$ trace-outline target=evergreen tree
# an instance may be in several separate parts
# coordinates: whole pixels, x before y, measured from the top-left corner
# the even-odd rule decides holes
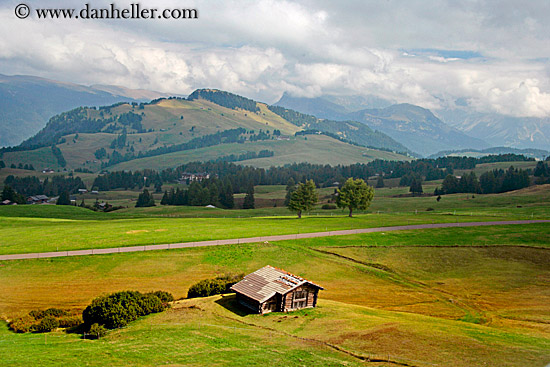
[[[220,205],[219,204],[219,200],[220,194],[218,188],[218,186],[214,183],[208,188],[209,194],[209,200],[208,204],[216,206]]]
[[[68,191],[65,191],[61,192],[56,203],[56,205],[71,205],[71,203],[69,193]]]
[[[223,207],[227,209],[233,209],[234,207],[234,198],[233,189],[230,181],[226,180],[224,184],[223,189],[220,195],[220,201]]]
[[[146,188],[145,188],[141,194],[139,194],[138,199],[136,203],[136,207],[148,207],[155,206],[155,202],[153,197]]]
[[[5,185],[3,189],[1,197],[2,201],[7,200],[14,202],[15,196],[16,194],[12,187],[8,185]]]
[[[171,200],[170,199],[169,195],[167,190],[166,190],[161,200],[161,205],[169,205]]]
[[[534,171],[534,176],[537,177],[548,177],[550,174],[548,167],[546,163],[542,161],[539,161],[536,166],[535,170]],[[1,161],[0,163],[0,169],[1,167]]]
[[[423,188],[422,187],[421,180],[414,177],[411,183],[409,191],[413,194],[413,196],[424,193],[423,192]]]
[[[162,191],[162,182],[160,181],[156,181],[154,186],[155,190],[155,193],[161,193]]]
[[[20,204],[24,204],[26,203],[25,198],[23,195],[19,194],[10,186],[9,185],[5,185],[2,192],[1,197],[1,201],[8,200],[15,203]]]
[[[172,205],[179,205],[177,206],[189,205],[189,197],[188,190],[185,190],[178,188],[175,193],[173,197],[173,200]]]
[[[485,172],[481,175],[479,180],[481,192],[485,194],[493,193],[497,193],[499,188],[499,184],[494,172],[492,171],[487,171],[489,172]]]
[[[246,195],[244,199],[242,208],[245,209],[253,209],[255,208],[254,191],[254,186],[250,184],[247,190]]]
[[[207,188],[209,187],[202,187],[199,192],[198,205],[202,206],[209,205],[210,203],[210,190]]]
[[[459,182],[457,178],[453,175],[449,174],[445,178],[442,184],[442,188],[441,190],[443,194],[450,194],[457,193],[459,189]]]
[[[192,181],[190,184],[188,189],[189,205],[194,206],[198,206],[202,205],[202,198],[201,200],[202,189],[201,185],[196,181]]]
[[[298,218],[301,218],[302,214],[302,211],[309,211],[313,209],[318,200],[318,196],[316,190],[313,180],[309,180],[304,183],[299,183],[297,188],[292,192],[288,206],[290,210],[297,212]]]
[[[379,175],[377,180],[376,187],[377,188],[382,188],[384,187],[384,183],[383,176],[381,175]]]
[[[349,208],[349,217],[352,217],[352,213],[354,209],[366,210],[369,206],[374,196],[374,189],[370,186],[362,179],[357,179],[349,178],[337,193],[336,202],[337,206],[341,208]]]

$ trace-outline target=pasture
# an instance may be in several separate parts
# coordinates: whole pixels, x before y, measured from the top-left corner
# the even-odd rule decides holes
[[[550,223],[537,224],[399,231],[319,238],[158,251],[0,262],[0,318],[8,320],[33,310],[56,307],[80,312],[96,296],[121,290],[170,291],[178,300],[169,311],[144,318],[95,341],[59,331],[47,334],[13,334],[0,322],[0,351],[3,363],[14,365],[118,365],[255,365],[275,362],[284,365],[356,366],[369,361],[371,366],[527,366],[543,366],[550,361],[550,291]],[[550,218],[550,185],[544,185],[499,195],[446,194],[438,203],[433,196],[409,197],[406,188],[379,188],[370,209],[349,219],[343,210],[323,210],[318,207],[300,221],[284,207],[267,207],[251,210],[230,210],[184,207],[129,208],[105,214],[77,207],[43,206],[0,207],[1,254],[125,246],[413,224]],[[323,285],[318,308],[285,314],[249,315],[236,305],[231,295],[185,300],[188,288],[199,280],[230,273],[249,273],[267,264],[281,268]],[[257,187],[256,197],[266,200],[282,200],[285,186]],[[334,188],[320,189],[320,197],[326,202]]]
[[[349,236],[140,253],[4,262],[0,268],[0,295],[0,315],[9,318],[36,308],[56,307],[79,310],[99,294],[128,289],[147,291],[161,289],[172,292],[177,298],[185,297],[188,287],[196,281],[220,274],[252,271],[268,263],[322,284],[326,290],[321,292],[319,308],[286,314],[250,315],[235,306],[230,296],[178,301],[170,311],[145,318],[98,341],[83,341],[73,334],[54,333],[48,335],[47,345],[42,334],[19,335],[8,332],[4,325],[0,334],[0,348],[12,365],[31,364],[32,355],[45,354],[43,364],[52,365],[64,359],[70,364],[80,364],[94,354],[100,362],[115,364],[125,361],[134,365],[166,364],[256,364],[270,359],[290,364],[355,365],[365,358],[391,361],[377,365],[392,365],[396,362],[417,366],[443,365],[466,366],[487,364],[511,366],[542,365],[550,360],[549,294],[547,284],[550,277],[549,224],[485,228],[457,228],[365,234]]]

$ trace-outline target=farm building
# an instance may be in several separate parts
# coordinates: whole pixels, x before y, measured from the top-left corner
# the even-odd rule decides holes
[[[45,203],[50,199],[45,195],[37,195],[35,196],[31,196],[27,199],[27,203],[30,204],[41,204]]]
[[[284,312],[307,308],[315,307],[317,303],[318,291],[324,288],[314,283],[285,271],[268,265],[246,276],[242,280],[231,287],[234,292],[239,303],[255,312],[261,314],[275,311]]]

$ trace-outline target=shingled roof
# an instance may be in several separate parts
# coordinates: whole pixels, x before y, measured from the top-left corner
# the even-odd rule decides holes
[[[245,295],[261,303],[271,298],[277,293],[283,295],[304,284],[309,284],[323,290],[322,287],[310,281],[277,268],[268,265],[246,276],[242,280],[231,287],[231,290]]]

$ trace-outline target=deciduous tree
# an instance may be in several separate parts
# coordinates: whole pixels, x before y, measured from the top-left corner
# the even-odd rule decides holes
[[[374,195],[374,189],[370,186],[362,179],[357,179],[349,178],[342,187],[341,189],[338,189],[336,200],[336,204],[341,208],[349,208],[349,217],[352,217],[353,211],[354,209],[365,210],[369,207]]]
[[[288,208],[293,211],[297,212],[298,218],[301,218],[302,212],[305,211],[310,211],[314,207],[318,200],[318,197],[313,180],[309,180],[304,183],[299,183],[297,188],[291,193]]]

